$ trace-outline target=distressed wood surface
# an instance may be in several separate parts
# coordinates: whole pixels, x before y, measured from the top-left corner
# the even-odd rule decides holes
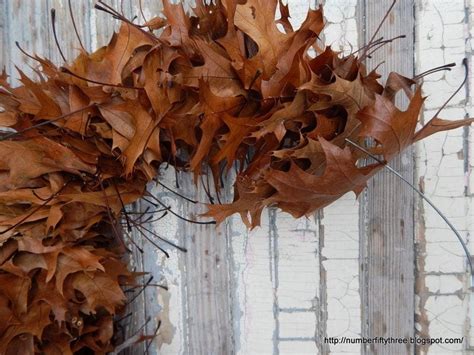
[[[236,215],[217,228],[186,223],[171,214],[149,225],[155,233],[187,248],[188,254],[163,245],[170,255],[169,260],[149,242],[136,233],[132,236],[144,253],[131,244],[131,265],[138,271],[150,271],[139,282],[146,283],[152,274],[154,284],[166,285],[170,291],[157,287],[148,287],[136,297],[132,292],[124,331],[127,338],[143,327],[151,335],[161,321],[161,327],[155,340],[128,348],[128,354],[250,354],[470,354],[474,341],[471,322],[474,317],[465,258],[459,245],[440,219],[402,184],[383,172],[370,182],[369,188],[358,201],[350,194],[310,218],[298,220],[272,209],[264,211],[261,227],[249,233]],[[383,73],[396,70],[407,76],[452,61],[459,62],[465,55],[472,64],[472,45],[466,40],[472,32],[473,0],[401,0],[379,34],[386,38],[404,33],[407,38],[383,49],[368,65],[374,67],[384,55]],[[410,179],[416,174],[417,182],[454,223],[474,251],[472,236],[474,223],[472,158],[474,154],[472,133],[468,128],[430,137],[413,152],[408,151],[391,164]],[[80,45],[73,31],[66,0],[0,0],[0,65],[16,77],[14,63],[30,75],[33,63],[14,46],[17,40],[26,51],[61,61],[51,32],[50,9],[56,8],[58,36],[68,61],[77,55]],[[346,53],[368,40],[392,1],[325,0],[324,4],[327,23],[325,38],[328,44]],[[93,50],[107,43],[119,22],[93,9],[94,1],[73,0],[73,11],[84,48]],[[364,347],[359,344],[329,344],[323,340],[329,337],[415,336],[465,336],[464,344],[401,347],[387,346]],[[425,93],[430,95],[425,106],[424,116],[427,120],[457,86],[463,74],[461,67],[448,74],[430,76],[425,81]],[[184,217],[197,219],[205,207],[190,203],[160,186],[150,185],[150,191],[159,200]],[[139,22],[159,12],[159,1],[143,0],[143,15],[135,0],[114,0],[107,2]],[[443,118],[457,118],[472,114],[473,73],[471,69],[469,85],[453,100]],[[202,202],[208,202],[202,182],[195,187],[190,176],[179,173],[179,193]],[[289,0],[292,20],[296,26],[304,19],[308,6],[315,6],[316,0]],[[176,190],[174,170],[161,171],[161,182]],[[140,202],[133,209],[156,208],[147,202]],[[227,190],[224,198],[231,199]],[[416,231],[416,249],[413,238]]]
[[[427,204],[419,201],[417,205],[417,275],[416,290],[417,294],[416,327],[418,335],[436,337],[462,337],[466,338],[463,344],[445,344],[421,345],[417,347],[417,353],[422,354],[470,354],[474,353],[473,330],[474,311],[472,293],[466,260],[461,248],[454,235]],[[421,72],[432,67],[453,62],[458,65],[451,72],[434,74],[425,79],[424,94],[428,96],[423,114],[424,121],[429,120],[461,83],[464,73],[464,69],[461,64],[463,58],[467,58],[469,65],[469,76],[468,85],[456,95],[443,111],[442,118],[457,119],[473,115],[472,98],[473,77],[472,64],[472,44],[469,38],[473,28],[473,1],[417,1],[417,22],[416,30],[417,56],[416,71]],[[429,197],[447,216],[455,226],[470,247],[471,254],[474,254],[474,245],[472,238],[474,223],[473,185],[474,177],[472,173],[473,161],[473,141],[472,127],[437,134],[420,143],[416,153],[417,175],[417,182]]]
[[[406,184],[389,172],[383,171],[369,181],[368,187],[362,196],[361,217],[360,269],[363,325],[362,334],[367,337],[382,337],[407,338],[414,335],[414,218],[413,214],[414,202],[414,193]],[[379,71],[385,79],[390,71],[396,71],[408,77],[412,77],[414,73],[414,42],[413,33],[414,23],[414,0],[402,0],[397,2],[376,38],[390,39],[401,34],[407,35],[405,39],[396,41],[378,50],[367,62],[370,70],[385,61],[380,67]],[[381,1],[367,0],[360,7],[361,20],[360,27],[363,34],[361,44],[367,44],[392,3],[392,0]],[[363,354],[409,354],[414,352],[414,344],[373,344],[362,347]],[[390,165],[410,181],[414,181],[414,165],[411,147],[390,162]],[[406,107],[407,99],[400,96],[397,104],[402,108]]]
[[[359,276],[359,236],[360,232],[359,223],[359,202],[355,198],[353,193],[349,193],[318,214],[321,250],[320,261],[322,267],[320,271],[321,277],[325,277],[320,286],[321,292],[326,298],[327,305],[325,312],[327,318],[325,322],[320,324],[320,330],[324,329],[324,334],[318,341],[320,353],[360,353],[361,344],[329,344],[324,342],[324,337],[344,337],[357,338],[361,336],[361,304]],[[345,54],[349,54],[359,42],[359,35],[357,29],[356,12],[359,1],[353,0],[327,0],[324,4],[325,15],[328,25],[325,34],[326,43],[341,51]]]

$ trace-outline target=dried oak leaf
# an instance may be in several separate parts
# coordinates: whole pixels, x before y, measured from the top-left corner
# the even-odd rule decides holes
[[[108,45],[91,54],[82,52],[67,69],[73,73],[87,79],[99,82],[113,84],[122,84],[122,72],[127,63],[136,49],[143,46],[151,46],[156,43],[148,33],[141,30],[136,27],[123,22],[118,33],[114,33],[113,37]],[[83,84],[85,82],[80,79],[74,79],[75,82]]]
[[[22,186],[30,180],[45,174],[58,171],[63,171],[75,174],[79,174],[82,172],[95,173],[95,167],[85,163],[78,158],[71,150],[49,139],[42,137],[28,139],[24,141],[0,141],[0,170],[9,170],[9,176],[8,184],[14,186]]]
[[[57,258],[57,263],[54,274],[56,287],[59,293],[63,294],[63,288],[64,280],[70,275],[80,271],[97,271],[95,270],[106,271],[100,261],[101,257],[96,255],[84,248],[78,248],[64,247],[61,251]],[[52,276],[49,273],[48,279]]]
[[[288,36],[283,33],[278,29],[275,17],[277,2],[264,0],[248,0],[243,4],[237,4],[234,20],[235,25],[253,39],[258,46],[258,52],[256,56],[263,65],[262,71],[265,78],[269,78],[273,73],[281,53],[285,51],[287,47]]]
[[[35,304],[31,304],[26,313],[23,314],[18,317],[18,323],[11,323],[4,333],[0,337],[0,353],[4,354],[10,349],[10,344],[14,338],[23,334],[29,334],[39,339],[42,338],[43,331],[51,322],[50,318],[51,308],[49,305],[43,302],[39,302]],[[16,351],[16,346],[12,344],[10,351]],[[34,349],[29,349],[30,353],[34,353]]]
[[[326,157],[326,167],[322,176],[316,176],[308,173],[299,168],[296,164],[292,164],[288,172],[271,170],[266,174],[266,180],[277,192],[265,201],[266,205],[274,204],[298,218],[328,205],[341,197],[348,192],[353,191],[357,196],[365,188],[367,180],[377,172],[380,167],[379,165],[368,166],[361,168],[357,167],[356,160],[348,146],[342,149],[325,140],[320,137],[319,141]]]
[[[6,297],[10,300],[12,305],[12,309],[15,315],[19,317],[26,313],[28,305],[28,293],[31,286],[31,280],[29,276],[23,275],[20,276],[10,273],[3,272],[5,273],[0,273],[0,293]]]
[[[413,142],[416,142],[425,138],[435,133],[454,129],[468,125],[474,123],[474,118],[469,118],[461,120],[447,120],[436,117],[434,117],[413,136]]]
[[[357,118],[362,122],[362,127],[359,133],[359,137],[371,137],[377,140],[378,143],[382,145],[383,154],[385,159],[389,160],[413,143],[417,124],[420,111],[424,100],[421,95],[421,88],[418,88],[415,93],[406,111],[401,111],[392,103],[390,99],[380,95],[375,95],[375,102],[371,105],[365,107],[357,113]]]
[[[118,309],[124,305],[126,298],[118,283],[110,278],[106,273],[98,271],[100,272],[78,272],[70,276],[66,281],[65,288],[72,289],[80,292],[85,297],[85,302],[81,304],[80,309],[85,314],[94,314],[101,309],[105,309],[108,313],[112,315],[116,314]]]

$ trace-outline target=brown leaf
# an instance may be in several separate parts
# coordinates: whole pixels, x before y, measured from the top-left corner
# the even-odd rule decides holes
[[[86,134],[87,125],[89,120],[89,116],[93,111],[92,107],[88,109],[81,111],[67,117],[64,127],[65,127],[81,134],[82,135]],[[69,86],[69,100],[70,112],[74,112],[86,107],[90,104],[90,100],[80,89],[75,86]]]
[[[235,186],[237,192],[234,202],[229,204],[207,205],[208,211],[202,216],[211,217],[219,224],[234,213],[239,213],[243,221],[248,228],[253,228],[259,225],[262,211],[265,206],[263,202],[265,198],[271,195],[274,190],[266,183],[252,181],[244,176],[238,176]]]
[[[24,184],[29,180],[40,176],[47,173],[58,171],[65,171],[75,174],[80,174],[81,172],[94,173],[96,168],[87,164],[78,159],[69,149],[61,145],[46,138],[41,137],[23,141],[0,141],[0,170],[9,170],[9,179],[8,183],[14,186],[20,186]]]
[[[294,100],[288,103],[284,104],[282,108],[273,113],[269,118],[263,121],[258,124],[261,128],[256,132],[252,133],[251,137],[260,138],[267,134],[274,134],[279,142],[282,140],[286,133],[285,122],[292,120],[298,117],[302,116],[306,108],[305,106],[306,100],[306,95],[304,91],[299,91],[295,97]]]
[[[252,117],[234,117],[224,112],[221,117],[222,120],[229,129],[229,133],[224,134],[221,139],[222,143],[217,154],[212,157],[210,161],[211,165],[216,165],[225,158],[227,169],[230,169],[236,157],[237,151],[241,146],[246,147],[243,143],[244,139],[248,137],[249,133],[255,129],[256,120]]]
[[[425,138],[435,133],[455,129],[461,127],[470,125],[470,124],[474,123],[474,118],[468,118],[460,120],[447,120],[436,117],[432,119],[415,134],[413,141],[416,142]]]
[[[313,44],[318,37],[324,26],[322,9],[314,10],[310,9],[305,20],[297,32],[293,33],[287,40],[289,44],[288,49],[283,52],[279,57],[277,62],[275,74],[268,80],[262,81],[262,93],[264,98],[269,97],[277,97],[281,96],[285,87],[288,83],[292,83],[292,88],[298,87],[302,81],[306,81],[310,78],[310,74],[306,72],[306,68],[299,69],[299,62],[303,61],[302,56],[306,55],[309,46]]]
[[[65,279],[71,274],[81,271],[97,271],[95,270],[106,271],[100,262],[101,257],[94,254],[84,248],[75,248],[65,247],[61,252],[57,259],[57,265],[55,274],[56,289],[63,295],[63,284]]]
[[[163,13],[165,16],[169,25],[165,30],[162,37],[167,40],[173,46],[179,46],[187,43],[189,38],[190,24],[190,19],[186,14],[183,7],[182,3],[175,4],[171,4],[169,0],[163,0]]]
[[[190,169],[196,173],[200,171],[200,166],[206,156],[208,156],[216,133],[223,125],[221,115],[225,112],[230,114],[239,107],[243,99],[242,97],[221,97],[214,94],[207,83],[201,81],[200,88],[200,95],[203,108],[203,115],[202,122],[199,126],[202,132],[202,137],[195,153],[190,162]]]
[[[2,294],[10,300],[12,304],[12,309],[15,315],[20,317],[22,315],[27,312],[28,302],[27,304],[28,296],[28,292],[31,286],[31,279],[26,276],[20,276],[9,273],[0,273],[0,294]],[[0,340],[0,344],[4,344],[1,342]]]
[[[19,349],[9,349],[9,346],[12,340],[17,336],[21,334],[30,334],[40,339],[41,339],[44,328],[52,322],[49,317],[51,310],[50,306],[43,302],[32,305],[28,310],[28,312],[19,317],[19,322],[11,324],[0,337],[0,353],[4,354],[7,350],[14,351]]]
[[[150,46],[154,44],[150,36],[147,35],[145,31],[124,22],[120,28],[119,32],[114,34],[109,44],[90,55],[82,52],[80,55],[68,69],[74,73],[83,77],[100,82],[114,84],[120,84],[122,81],[122,72],[127,63],[136,49],[143,46]],[[80,79],[78,83],[84,83]]]
[[[243,4],[238,4],[236,9],[235,18],[235,25],[253,39],[258,46],[258,52],[256,56],[260,58],[263,65],[263,72],[264,78],[269,78],[274,71],[281,53],[284,53],[287,47],[287,36],[278,30],[275,19],[277,0],[248,0]]]
[[[17,123],[18,117],[17,119],[17,114],[13,112],[5,111],[7,112],[0,112],[0,126],[6,127],[10,127],[15,125]]]
[[[146,22],[145,22],[143,26],[147,27],[151,30],[157,30],[165,26],[169,22],[165,19],[160,17],[156,17],[152,19]]]
[[[424,100],[421,95],[421,89],[418,88],[413,97],[406,111],[400,111],[389,99],[376,94],[374,104],[366,107],[357,114],[357,118],[362,122],[362,126],[359,137],[371,137],[377,140],[382,146],[383,154],[385,159],[389,160],[413,143],[418,116]]]
[[[70,286],[83,294],[87,302],[81,306],[82,312],[86,314],[94,314],[101,308],[103,308],[113,315],[116,314],[117,308],[123,305],[125,301],[125,296],[117,283],[108,277],[106,273],[99,272],[93,273],[79,272],[71,276],[70,281]]]
[[[348,146],[343,150],[320,137],[319,141],[326,157],[326,168],[323,175],[319,176],[315,176],[307,173],[292,163],[289,172],[272,170],[268,171],[266,180],[277,192],[264,201],[266,205],[276,203],[277,206],[290,213],[297,218],[324,207],[333,202],[351,190],[357,195],[365,188],[367,180],[378,170],[379,166],[370,166],[363,168],[356,167],[356,159],[352,154]]]

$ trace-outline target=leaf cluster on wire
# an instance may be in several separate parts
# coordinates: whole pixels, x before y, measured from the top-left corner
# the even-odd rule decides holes
[[[136,275],[121,258],[127,250],[124,239],[132,228],[165,254],[164,244],[186,250],[145,227],[149,211],[137,214],[123,212],[126,206],[144,197],[162,214],[175,213],[163,202],[146,192],[147,183],[160,177],[156,175],[161,164],[194,173],[196,183],[203,174],[215,180],[217,203],[212,197],[208,182],[208,216],[218,223],[237,212],[250,229],[259,225],[264,206],[276,206],[298,218],[326,206],[348,192],[361,193],[368,179],[384,166],[379,162],[360,168],[361,151],[346,143],[350,140],[388,161],[413,143],[436,132],[471,124],[472,120],[446,121],[437,115],[417,131],[418,118],[424,100],[419,83],[425,73],[410,79],[392,72],[383,86],[376,71],[368,72],[363,60],[391,40],[373,38],[367,46],[347,56],[326,47],[320,39],[324,24],[322,9],[310,10],[300,28],[294,29],[289,19],[288,7],[276,0],[224,0],[208,3],[198,0],[190,15],[180,5],[163,0],[163,14],[138,25],[101,1],[95,7],[123,21],[108,45],[90,54],[84,48],[76,58],[60,67],[35,55],[29,55],[39,63],[37,82],[19,70],[21,86],[12,87],[5,72],[0,76],[0,125],[14,130],[1,137],[0,148],[0,352],[66,354],[89,350],[100,354],[115,350],[113,317],[123,312],[126,300],[122,285],[137,289]],[[219,195],[224,175],[235,166],[237,170],[233,201],[222,204]],[[401,89],[410,101],[406,112],[397,108],[393,99]],[[365,143],[368,137],[377,144],[369,147]]]

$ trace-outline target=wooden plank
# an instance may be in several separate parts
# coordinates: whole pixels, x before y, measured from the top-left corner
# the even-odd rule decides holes
[[[417,298],[416,321],[417,335],[421,337],[464,337],[464,342],[455,344],[421,344],[416,348],[417,353],[426,354],[446,353],[455,354],[472,353],[472,293],[465,255],[455,237],[441,219],[426,203],[419,201],[417,215],[417,249],[419,253],[417,260],[417,279],[416,286]],[[471,255],[474,249],[471,236],[474,225],[472,185],[473,180],[472,167],[472,129],[466,127],[452,131],[439,133],[421,142],[417,148],[418,183],[429,197],[446,215],[470,245]],[[459,1],[436,0],[418,2],[416,7],[417,29],[417,45],[416,62],[417,72],[422,72],[429,68],[451,62],[460,64],[464,57],[472,64],[472,48],[466,46],[465,39],[469,37],[469,29],[472,29],[472,3]],[[444,102],[457,88],[464,74],[464,67],[458,66],[448,73],[439,73],[428,76],[424,82],[424,95],[428,94],[422,119],[427,122]],[[472,97],[471,93],[473,73],[469,68],[470,83],[448,104],[441,117],[449,119],[458,119],[468,115],[472,116]]]
[[[234,347],[232,341],[232,329],[229,281],[229,259],[227,241],[227,231],[224,224],[218,227],[214,225],[198,225],[180,220],[179,225],[179,231],[181,239],[188,251],[183,257],[183,274],[182,285],[185,289],[186,320],[185,324],[186,340],[184,352],[188,354],[226,354],[231,353]],[[195,185],[190,174],[182,175],[180,192],[199,201],[207,201],[207,197],[202,184]],[[183,199],[179,199],[179,213],[186,218],[198,219],[198,215],[207,209],[201,204],[194,205]],[[211,183],[211,192],[215,191]]]
[[[186,320],[186,300],[183,263],[186,256],[181,251],[154,240],[169,253],[170,257],[166,258],[160,251],[151,252],[155,247],[148,243],[145,246],[145,252],[143,256],[143,268],[153,274],[155,278],[155,282],[167,286],[168,290],[149,288],[144,295],[145,311],[154,321],[160,321],[161,325],[158,335],[151,345],[149,350],[150,354],[183,354],[186,346],[185,332]],[[163,218],[152,223],[151,228],[154,232],[176,244],[186,247],[186,239],[181,231],[179,220],[173,214],[169,213]],[[180,213],[180,198],[173,193],[159,186],[149,185],[150,192],[159,200],[174,211]],[[168,187],[175,189],[175,171],[171,168],[160,170],[160,181]],[[151,207],[150,210],[160,209],[162,207]],[[187,191],[179,191],[186,196]],[[160,213],[155,217],[160,217]]]
[[[237,343],[236,353],[247,354],[252,351],[264,354],[272,354],[274,350],[273,336],[275,327],[275,322],[273,308],[273,285],[271,275],[272,252],[269,238],[270,224],[268,211],[264,211],[260,227],[249,233],[238,216],[231,218],[233,236],[232,240],[233,262],[233,271],[236,282],[236,295],[237,309],[234,313],[236,318],[236,323],[234,327],[234,332]]]
[[[382,171],[368,183],[368,188],[361,197],[361,274],[363,333],[364,337],[383,337],[406,338],[414,335],[414,223],[413,218],[414,198],[412,190],[392,174]],[[382,62],[386,61],[378,70],[385,76],[391,71],[396,71],[409,77],[413,76],[414,41],[413,37],[414,19],[413,9],[414,5],[413,0],[399,0],[379,33],[378,37],[391,38],[404,33],[407,37],[402,41],[397,41],[378,50],[367,63],[370,69]],[[361,45],[367,43],[381,21],[392,2],[391,0],[359,2]],[[410,344],[392,344],[388,345],[374,344],[362,348],[364,353],[387,354],[409,354],[414,352],[414,346]],[[406,150],[390,164],[411,182],[414,178],[414,166],[411,148]],[[401,99],[398,103],[402,108],[406,105],[406,100]]]
[[[4,68],[7,63],[9,54],[9,52],[5,49],[8,37],[8,24],[6,20],[4,17],[0,19],[0,31],[1,35],[0,46],[0,72]],[[0,0],[0,9],[2,14],[6,14],[7,12],[7,1],[9,0]]]
[[[349,193],[318,214],[320,254],[320,315],[318,319],[318,346],[320,353],[360,353],[360,344],[330,344],[324,339],[335,337],[340,338],[344,336],[354,338],[361,337],[361,303],[359,279],[359,203],[355,198],[353,193]],[[326,44],[331,45],[333,49],[348,54],[358,43],[357,21],[356,14],[357,0],[326,0],[324,4],[324,11],[327,22],[324,34]]]
[[[150,322],[155,328],[147,326],[147,334],[154,334],[157,322],[161,320],[161,326],[157,337],[149,347],[149,354],[220,354],[231,353],[234,347],[232,335],[232,301],[229,264],[232,260],[228,244],[229,230],[226,223],[216,229],[216,225],[197,225],[180,219],[169,212],[165,217],[147,226],[150,230],[178,245],[185,247],[189,252],[184,253],[155,239],[148,233],[146,233],[170,254],[168,259],[152,245],[143,240],[145,253],[137,256],[143,268],[155,277],[155,282],[168,286],[169,291],[151,287],[145,291],[134,312],[146,313],[141,319],[151,318]],[[157,200],[170,207],[172,211],[185,218],[197,220],[203,220],[198,216],[206,210],[203,203],[193,204],[160,186],[150,187],[150,191]],[[176,186],[176,177],[173,167],[160,172],[159,181],[168,187],[196,201],[209,202],[200,181],[198,186],[194,185],[191,174],[178,174],[179,187]],[[141,351],[137,346],[130,353]],[[135,330],[138,324],[136,321],[133,325]],[[159,205],[150,209],[160,209]]]
[[[52,45],[49,51],[48,58],[58,65],[62,65],[64,62],[54,41],[53,33],[51,23],[51,16],[50,11],[54,8],[56,15],[56,31],[60,45],[67,62],[71,62],[79,54],[80,44],[77,36],[75,32],[69,8],[69,4],[67,0],[48,0],[48,12],[45,16],[49,22],[49,27],[47,28]],[[89,19],[91,11],[91,3],[86,1],[71,1],[71,8],[79,35],[86,49],[90,47]]]
[[[49,23],[44,15],[48,13],[48,8],[47,3],[42,1],[36,2],[27,2],[19,0],[6,0],[5,5],[5,11],[3,20],[6,24],[7,31],[5,33],[4,51],[9,53],[6,59],[6,65],[7,71],[14,78],[18,77],[15,66],[19,67],[28,75],[34,75],[31,66],[37,66],[37,62],[34,61],[22,54],[16,46],[15,41],[19,42],[23,49],[30,53],[36,53],[40,55],[48,55],[51,42],[49,35]],[[12,78],[12,83],[18,83],[18,80]]]

